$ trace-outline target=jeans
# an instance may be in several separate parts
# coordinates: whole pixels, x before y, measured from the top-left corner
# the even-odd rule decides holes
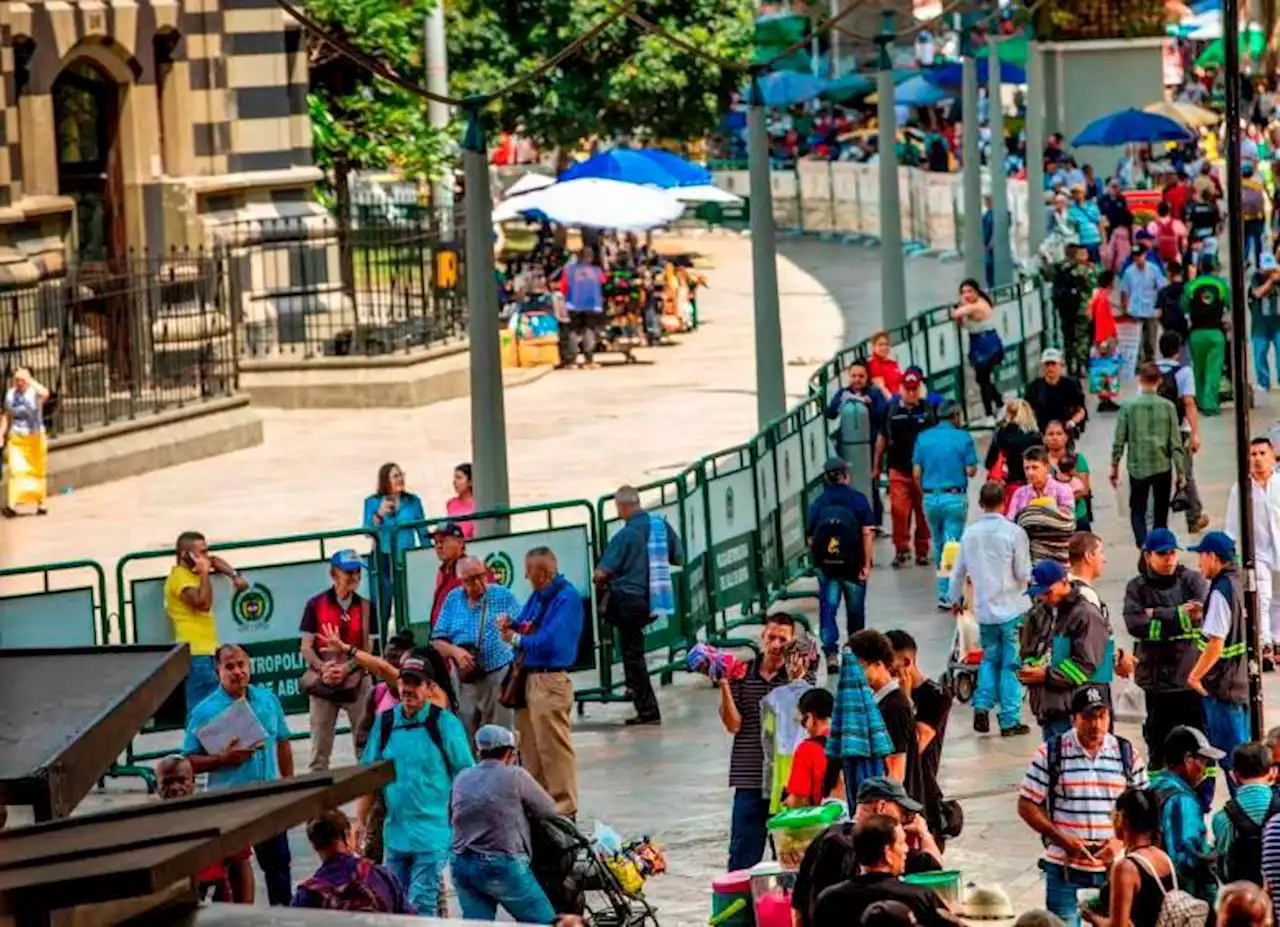
[[[1226,702],[1207,696],[1203,701],[1205,729],[1204,733],[1211,744],[1226,754],[1217,764],[1223,769],[1229,771],[1232,765],[1232,753],[1236,747],[1250,741],[1249,719],[1247,705]],[[1228,783],[1234,795],[1234,788],[1228,776]]]
[[[865,779],[876,777],[881,777],[885,775],[885,767],[883,759],[859,757],[846,757],[841,760],[848,812],[851,818],[855,815],[856,797],[859,785]]]
[[[944,550],[948,541],[958,541],[963,533],[967,518],[967,496],[964,492],[954,493],[934,491],[925,491],[923,506],[932,541],[934,566],[940,570]],[[939,600],[946,599],[950,577],[938,576],[936,580],[936,593]]]
[[[1062,920],[1067,927],[1079,927],[1080,923],[1077,892],[1081,888],[1101,888],[1106,878],[1106,873],[1088,873],[1077,870],[1068,870],[1059,864],[1042,863],[1045,874],[1046,896],[1046,908]]]
[[[1045,723],[1042,726],[1043,739],[1046,743],[1058,736],[1067,732],[1072,726],[1070,718],[1062,718]]]
[[[769,798],[763,794],[760,788],[736,788],[733,799],[728,864],[728,871],[732,872],[751,868],[762,860],[767,838],[766,826],[769,816]]]
[[[1243,223],[1243,233],[1244,259],[1246,263],[1255,262],[1264,252],[1263,235],[1265,228],[1265,219],[1245,219]]]
[[[291,858],[287,832],[283,832],[254,846],[254,855],[263,874],[268,894],[268,901],[271,906],[289,906],[292,899]]]
[[[1153,511],[1152,528],[1166,528],[1168,524],[1169,507],[1173,485],[1173,471],[1166,471],[1143,479],[1129,478],[1130,495],[1129,504],[1131,525],[1137,546],[1142,547],[1148,532],[1146,520],[1150,496]]]
[[[1253,351],[1254,369],[1258,388],[1264,391],[1269,390],[1272,382],[1270,356],[1271,350],[1274,346],[1278,366],[1280,366],[1280,329],[1269,335],[1257,333],[1251,334],[1250,339]]]
[[[196,706],[220,687],[216,669],[216,660],[214,656],[190,656],[189,668],[184,687],[186,702],[186,709],[188,717]]]
[[[624,673],[624,679],[638,717],[655,720],[660,717],[659,705],[649,677],[644,648],[644,627],[650,621],[648,600],[620,594],[610,591],[605,609],[606,621],[615,627]]]
[[[405,890],[409,901],[423,916],[435,916],[444,871],[450,860],[450,853],[447,849],[408,853],[403,853],[387,848],[385,852],[385,866]]]
[[[995,707],[1000,728],[1007,729],[1019,724],[1023,689],[1015,674],[1019,666],[1019,628],[1021,617],[998,623],[983,623],[978,626],[983,651],[973,703],[974,710],[989,711]]]
[[[374,559],[377,565],[376,607],[379,623],[377,628],[378,634],[386,634],[394,598],[393,567],[392,555],[388,552],[379,551]]]
[[[517,923],[551,924],[557,915],[532,871],[529,861],[524,857],[463,851],[453,861],[451,869],[453,881],[461,907],[463,920],[494,921],[499,903]]]
[[[837,613],[842,595],[846,609],[846,631],[849,636],[865,628],[865,609],[866,583],[829,578],[819,571],[820,634],[823,652],[827,654],[835,654],[839,650],[840,634],[837,622]]]
[[[912,539],[911,522],[914,517],[914,549],[917,557],[924,558],[928,556],[930,548],[928,528],[923,509],[923,496],[913,476],[890,470],[889,475],[889,495],[893,542],[896,554],[906,554],[910,552]]]

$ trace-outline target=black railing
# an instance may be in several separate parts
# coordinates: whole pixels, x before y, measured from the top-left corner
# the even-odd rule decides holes
[[[25,366],[58,396],[47,419],[52,436],[77,433],[231,395],[237,387],[237,341],[226,254],[208,251],[173,251],[162,255],[137,253],[109,263],[86,263],[62,278],[0,293],[0,363],[6,383],[14,370]]]
[[[307,359],[326,356],[371,356],[405,353],[458,339],[465,334],[465,301],[461,249],[442,228],[431,210],[409,204],[379,204],[355,209],[348,217],[310,216],[237,223],[226,237],[233,255],[235,288],[241,313],[243,356],[254,358]]]

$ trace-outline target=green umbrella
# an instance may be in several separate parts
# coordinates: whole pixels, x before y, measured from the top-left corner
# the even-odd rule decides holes
[[[875,79],[863,74],[851,73],[832,81],[822,95],[826,98],[840,102],[850,101],[860,99],[873,91],[876,86]]]
[[[1261,57],[1264,53],[1266,44],[1263,32],[1256,24],[1250,24],[1247,32],[1239,36],[1240,55],[1256,59]],[[1216,68],[1224,66],[1224,49],[1223,40],[1219,38],[1212,41],[1195,61],[1196,66],[1202,68]]]
[[[794,43],[805,37],[809,22],[808,17],[795,14],[772,14],[759,17],[755,23],[754,43],[759,46],[774,46],[785,47]]]
[[[1028,55],[1028,40],[1025,32],[1015,36],[998,41],[998,55],[1001,62],[1012,64],[1025,69],[1027,65]],[[989,46],[984,46],[978,53],[977,58],[989,57]]]

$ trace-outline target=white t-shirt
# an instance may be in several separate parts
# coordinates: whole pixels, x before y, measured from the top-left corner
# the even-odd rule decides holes
[[[1190,364],[1182,364],[1175,374],[1174,379],[1179,400],[1189,397],[1196,397],[1193,370]],[[1163,359],[1157,362],[1162,374],[1179,367],[1177,361]],[[1191,428],[1188,420],[1184,417],[1181,423],[1181,431],[1190,434]]]
[[[1201,628],[1202,633],[1205,637],[1225,640],[1230,632],[1232,621],[1232,614],[1231,609],[1221,591],[1213,590],[1208,598],[1204,617]]]

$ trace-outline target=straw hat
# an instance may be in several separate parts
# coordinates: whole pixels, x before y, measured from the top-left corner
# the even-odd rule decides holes
[[[1010,919],[1014,917],[1014,910],[1008,895],[999,885],[983,886],[971,885],[965,893],[962,905],[965,918],[979,920],[995,920]]]

